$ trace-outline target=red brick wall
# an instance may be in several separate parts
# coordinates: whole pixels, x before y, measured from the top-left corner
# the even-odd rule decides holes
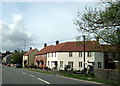
[[[38,61],[43,60],[44,64],[43,66],[41,63],[40,61],[39,67],[42,68],[42,67],[45,68],[46,66],[46,57],[48,56],[44,55],[36,55],[35,58],[35,65],[38,66],[36,62],[38,59]]]

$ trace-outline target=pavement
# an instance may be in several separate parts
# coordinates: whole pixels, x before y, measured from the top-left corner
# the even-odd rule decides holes
[[[47,74],[35,72],[33,72],[26,70],[21,69],[12,67],[3,66],[2,69],[2,84],[50,84],[48,85],[53,84],[69,84],[73,85],[75,84],[89,86],[87,85],[96,86],[106,86],[100,83],[98,83],[87,81],[75,79],[64,77],[52,74]]]

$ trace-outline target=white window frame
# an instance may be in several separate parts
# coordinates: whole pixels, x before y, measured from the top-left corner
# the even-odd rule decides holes
[[[92,57],[92,53],[91,52],[87,52],[87,57]]]
[[[73,56],[73,52],[69,52],[69,57],[72,57]]]
[[[82,52],[79,52],[79,57],[82,57]]]
[[[60,68],[63,68],[63,61],[60,61]],[[62,63],[62,64],[61,65],[61,63]]]
[[[79,67],[82,67],[82,62],[79,62]]]

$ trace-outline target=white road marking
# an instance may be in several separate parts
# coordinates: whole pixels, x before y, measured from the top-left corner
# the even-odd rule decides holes
[[[34,75],[30,75],[30,76],[35,77]]]
[[[40,78],[36,78],[39,80],[46,83],[46,84],[50,84],[51,83]]]
[[[22,72],[23,74],[27,74],[28,73]]]

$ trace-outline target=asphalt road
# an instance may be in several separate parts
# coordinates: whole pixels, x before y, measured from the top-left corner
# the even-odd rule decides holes
[[[2,68],[2,84],[81,84],[88,85],[92,84],[92,86],[106,86],[98,83],[87,81],[79,80],[71,79],[63,77],[57,76],[58,75],[48,74],[33,72],[17,68],[10,67],[4,66]]]

